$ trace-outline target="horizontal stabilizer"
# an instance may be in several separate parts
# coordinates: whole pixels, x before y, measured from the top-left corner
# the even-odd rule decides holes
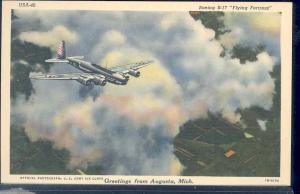
[[[65,59],[61,59],[53,58],[54,59],[49,59],[45,60],[45,62],[50,63],[66,63],[69,61]]]
[[[84,56],[70,56],[72,57],[68,57],[66,58],[70,58],[73,59],[71,58],[76,59],[84,59]]]

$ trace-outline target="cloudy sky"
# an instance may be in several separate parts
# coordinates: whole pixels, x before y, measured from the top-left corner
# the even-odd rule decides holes
[[[246,108],[255,105],[267,110],[271,108],[274,91],[274,81],[269,74],[279,60],[279,39],[280,15],[276,13],[226,13],[223,19],[226,26],[230,31],[216,40],[214,31],[203,26],[200,20],[196,21],[186,12],[118,12],[84,11],[29,11],[25,10],[14,12],[19,18],[15,24],[20,32],[18,38],[23,41],[31,42],[38,45],[50,47],[55,57],[56,47],[61,40],[66,40],[67,56],[84,55],[87,60],[109,67],[116,65],[150,59],[156,60],[154,64],[141,70],[141,78],[131,77],[127,86],[117,86],[109,84],[102,88],[94,87],[91,91],[74,81],[32,81],[35,92],[27,102],[20,96],[12,109],[13,113],[25,121],[26,132],[34,140],[38,138],[46,138],[54,141],[55,146],[69,149],[72,157],[70,167],[85,166],[88,162],[101,165],[107,174],[179,175],[183,168],[173,153],[172,139],[178,132],[180,125],[191,119],[206,117],[208,111],[221,114],[232,123],[239,122],[240,116],[234,112],[239,108]],[[265,45],[266,49],[257,55],[257,61],[242,63],[237,59],[232,59],[228,53],[223,57],[219,56],[223,50],[222,45],[229,50],[236,44],[242,44],[254,47],[260,44]],[[78,70],[66,64],[57,64],[49,71],[55,73],[74,72]]]

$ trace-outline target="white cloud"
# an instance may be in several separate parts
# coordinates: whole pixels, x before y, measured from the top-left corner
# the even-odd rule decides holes
[[[271,56],[276,56],[279,60],[280,49],[280,35],[281,17],[280,13],[226,13],[224,17],[224,22],[226,27],[230,29],[230,32],[220,36],[220,40],[223,45],[229,50],[236,44],[240,44],[252,47],[255,47],[259,45],[264,45]]]
[[[19,36],[19,40],[30,42],[40,46],[50,47],[53,51],[55,51],[60,41],[63,40],[67,41],[69,43],[73,43],[77,42],[78,38],[77,34],[76,33],[71,31],[67,28],[65,26],[59,25],[55,26],[52,30],[48,31],[41,31],[43,32],[37,31],[32,31],[22,32]]]
[[[114,30],[109,30],[111,31],[108,31],[104,34],[102,38],[104,39],[101,41],[108,43],[106,44],[120,45],[125,43],[126,39],[123,34],[118,31]]]
[[[267,121],[265,120],[259,120],[258,118],[257,123],[258,123],[260,128],[262,131],[266,131],[267,130],[266,125]]]

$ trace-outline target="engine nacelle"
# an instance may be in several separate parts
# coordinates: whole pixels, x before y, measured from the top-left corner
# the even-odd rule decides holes
[[[105,79],[106,78],[100,77],[95,77],[93,80],[94,84],[97,85],[105,86],[107,82]]]
[[[121,74],[128,80],[129,80],[130,76],[129,76],[125,74]]]
[[[92,79],[90,78],[82,78],[80,77],[77,81],[82,84],[88,86],[92,85]]]
[[[139,77],[140,76],[140,72],[135,70],[129,70],[128,74],[132,75],[130,76]]]

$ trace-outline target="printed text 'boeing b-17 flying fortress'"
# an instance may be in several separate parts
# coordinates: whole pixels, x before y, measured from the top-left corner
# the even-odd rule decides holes
[[[67,63],[84,72],[77,73],[55,74],[31,74],[30,78],[34,79],[53,80],[75,80],[79,82],[84,85],[88,86],[93,84],[103,86],[108,82],[119,85],[126,85],[129,79],[129,75],[136,77],[140,77],[140,72],[137,70],[154,62],[152,61],[143,61],[136,63],[129,64],[107,68],[102,67],[99,65],[88,62],[83,60],[84,56],[78,56],[66,57],[65,41],[61,41],[56,51],[57,54],[57,58],[51,59],[46,60],[46,62],[53,63]]]

